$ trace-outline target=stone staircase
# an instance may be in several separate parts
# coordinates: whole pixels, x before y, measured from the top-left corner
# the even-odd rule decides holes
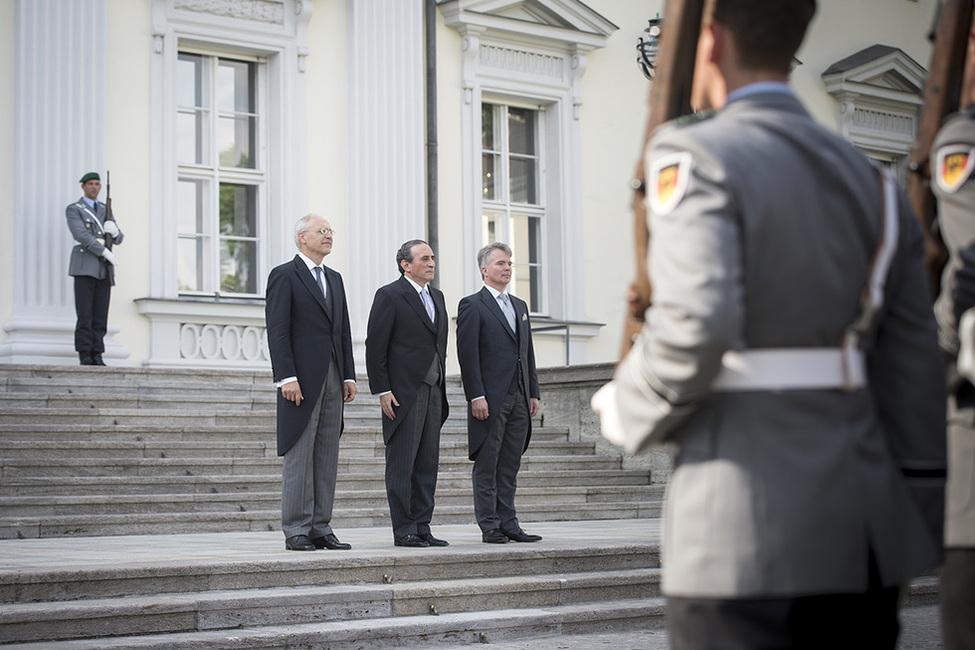
[[[377,399],[362,393],[347,407],[333,526],[353,552],[284,552],[280,524],[280,463],[274,448],[274,395],[268,372],[17,366],[0,366],[0,643],[16,647],[112,648],[370,648],[475,643],[548,634],[637,629],[662,625],[657,529],[663,487],[651,483],[648,469],[624,469],[621,455],[601,450],[538,418],[519,478],[518,506],[525,527],[546,537],[540,544],[483,545],[474,524],[462,389],[456,378],[448,386],[453,414],[444,429],[434,531],[452,542],[446,549],[403,549],[392,546],[383,482],[383,451]]]
[[[353,543],[353,551],[285,552],[280,534],[273,532],[1,540],[0,550],[0,643],[19,648],[322,648],[339,649],[472,644],[545,635],[641,629],[662,626],[663,603],[658,594],[659,568],[656,520],[535,523],[530,528],[546,538],[537,544],[482,545],[476,527],[458,524],[438,526],[435,531],[452,542],[444,549],[408,549],[393,547],[386,529],[342,529],[341,538]]]
[[[273,394],[267,373],[111,368],[0,366],[0,646],[15,648],[147,650],[286,648],[354,650],[457,646],[537,638],[662,628],[665,604],[658,591],[661,486],[651,483],[648,469],[625,469],[620,456],[538,420],[519,480],[519,511],[528,529],[545,537],[537,544],[483,545],[473,520],[461,389],[456,379],[449,385],[453,414],[444,429],[434,532],[452,543],[447,548],[407,549],[392,546],[382,480],[383,459],[377,400],[362,393],[348,409],[333,523],[341,539],[354,544],[351,551],[286,552],[279,528],[280,465],[274,450]],[[937,579],[929,575],[912,583],[907,605],[929,605],[937,599]]]
[[[275,453],[274,393],[268,372],[9,366],[0,368],[0,538],[277,530],[280,526],[280,460]],[[663,486],[651,484],[647,469],[623,469],[621,454],[597,453],[594,443],[569,439],[567,428],[546,427],[539,419],[519,476],[518,509],[526,521],[617,519],[658,516]],[[346,408],[346,429],[341,443],[334,524],[338,528],[388,525],[383,478],[384,461],[378,400],[364,391]],[[462,390],[456,377],[447,388],[453,412],[442,433],[441,464],[434,523],[474,523]]]

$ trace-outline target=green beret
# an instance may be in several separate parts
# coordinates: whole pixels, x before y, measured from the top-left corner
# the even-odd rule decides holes
[[[87,182],[91,180],[100,180],[100,175],[96,172],[88,172],[81,177],[80,182],[81,184],[85,184]]]

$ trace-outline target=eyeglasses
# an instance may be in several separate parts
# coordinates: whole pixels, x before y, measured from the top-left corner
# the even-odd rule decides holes
[[[335,231],[330,228],[322,228],[318,229],[302,231],[308,233],[315,232],[319,233],[323,235],[334,235]]]

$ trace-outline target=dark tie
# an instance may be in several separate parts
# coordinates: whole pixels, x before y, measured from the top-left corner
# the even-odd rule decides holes
[[[323,297],[326,297],[326,292],[324,283],[322,275],[323,271],[320,266],[315,266],[314,269],[316,281],[322,293]]]
[[[330,301],[330,297],[325,288],[324,275],[324,268],[317,266],[314,267],[317,283],[323,294],[326,312],[329,317],[332,318],[332,306]]]

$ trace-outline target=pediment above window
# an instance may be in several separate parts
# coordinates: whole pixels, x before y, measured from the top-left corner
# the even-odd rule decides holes
[[[895,160],[906,155],[910,150],[914,141],[923,103],[923,88],[927,70],[900,49],[879,44],[868,47],[833,64],[821,75],[827,90],[839,104],[840,132],[848,139],[871,155]]]
[[[606,39],[619,28],[583,3],[573,0],[446,0],[438,3],[447,24],[463,33],[470,31],[502,39],[518,37],[539,41],[586,46],[590,49],[604,46]]]

